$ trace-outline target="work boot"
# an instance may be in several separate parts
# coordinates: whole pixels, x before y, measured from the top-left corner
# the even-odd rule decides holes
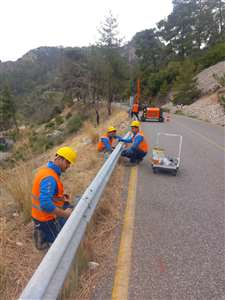
[[[37,225],[35,225],[33,233],[33,238],[35,245],[35,247],[39,250],[44,250],[48,248],[49,248],[49,244],[45,241],[44,240],[43,236],[43,232],[39,229]]]

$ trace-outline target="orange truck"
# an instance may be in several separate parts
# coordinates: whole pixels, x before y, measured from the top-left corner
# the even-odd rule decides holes
[[[163,112],[161,108],[157,107],[145,107],[143,110],[143,115],[142,113],[141,121],[145,122],[146,121],[165,122],[164,121]]]

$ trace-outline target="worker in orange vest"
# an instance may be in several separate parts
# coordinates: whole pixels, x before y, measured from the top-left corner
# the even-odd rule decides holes
[[[138,121],[132,121],[131,125],[132,135],[132,136],[126,139],[119,137],[118,140],[127,143],[132,143],[131,147],[128,148],[124,150],[121,154],[121,155],[130,159],[130,163],[133,164],[140,163],[147,154],[148,150],[148,145],[144,137],[144,135],[142,131],[140,131],[140,122]]]
[[[32,218],[34,222],[34,232],[33,234],[36,247],[40,250],[46,249],[52,244],[68,218],[71,214],[73,206],[69,204],[69,196],[64,193],[64,188],[60,178],[60,175],[66,171],[76,160],[77,154],[71,147],[61,147],[56,153],[54,161],[49,161],[46,167],[40,168],[37,172],[34,179],[32,191]]]
[[[98,143],[98,151],[101,152],[106,152],[111,153],[113,150],[113,143],[117,137],[116,134],[117,131],[115,127],[111,126],[110,126],[107,131],[107,133],[101,136],[100,139]]]
[[[133,120],[134,115],[138,121],[139,119],[139,105],[136,103],[134,103],[132,107],[132,112],[131,117]]]

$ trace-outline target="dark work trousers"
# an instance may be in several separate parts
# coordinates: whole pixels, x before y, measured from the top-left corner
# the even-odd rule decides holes
[[[139,120],[139,113],[137,112],[132,112],[131,114],[131,118],[137,120]]]
[[[33,230],[39,230],[41,234],[41,244],[48,243],[48,244],[52,244],[56,238],[59,233],[66,222],[67,219],[62,217],[61,217],[56,218],[56,219],[44,222],[39,221],[35,219],[33,219],[35,225],[35,229]],[[69,205],[71,204],[69,202],[65,202],[64,206],[63,204],[63,209],[72,208],[73,208],[73,205]]]
[[[121,154],[121,156],[125,157],[130,158],[130,162],[133,163],[139,162],[145,157],[147,153],[143,152],[144,151],[137,150],[132,152],[128,150],[123,150]]]

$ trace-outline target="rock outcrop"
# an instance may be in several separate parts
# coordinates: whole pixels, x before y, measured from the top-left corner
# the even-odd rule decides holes
[[[225,126],[225,115],[224,108],[220,105],[219,101],[219,97],[224,96],[225,98],[225,88],[221,88],[223,89],[220,89],[216,92],[210,95],[204,96],[191,105],[180,105],[174,106],[171,101],[163,107],[169,109],[171,113],[178,113],[203,120],[215,124],[223,126]]]
[[[199,89],[201,90],[201,94],[204,95],[206,95],[214,92],[220,88],[222,87],[215,78],[214,74],[215,75],[219,77],[222,77],[225,73],[225,61],[222,61],[204,70],[197,75],[197,80]]]

